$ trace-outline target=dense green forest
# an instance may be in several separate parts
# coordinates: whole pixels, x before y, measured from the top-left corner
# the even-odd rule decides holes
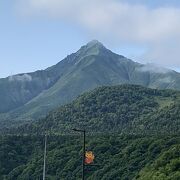
[[[69,133],[69,130],[75,127],[80,128],[84,128],[93,133],[108,132],[128,134],[166,134],[168,131],[168,134],[180,133],[180,92],[169,90],[159,90],[146,88],[135,85],[122,85],[120,86],[110,86],[98,88],[88,93],[83,94],[70,104],[63,106],[52,112],[45,118],[31,124],[27,124],[20,127],[18,129],[10,130],[9,133],[15,132],[23,133],[41,133],[45,131],[61,134]]]
[[[171,147],[167,150],[162,153],[161,154],[154,162],[143,169],[139,174],[139,179],[142,180],[147,179],[145,180],[158,179],[167,179],[169,180],[176,179],[178,180],[180,177],[180,144],[178,144]]]
[[[159,180],[163,179],[176,180],[180,179],[180,154],[179,147],[180,139],[178,136],[156,137],[158,136],[151,137],[114,135],[104,135],[92,136],[88,135],[86,142],[86,149],[94,151],[95,157],[94,166],[86,166],[86,179],[93,180],[100,180],[98,179],[107,180],[124,180],[141,179],[146,180],[150,179]],[[1,161],[0,166],[0,179],[6,180],[29,180],[42,179],[43,157],[43,146],[44,136],[7,136],[5,137],[1,137],[0,144],[0,157]],[[47,147],[47,179],[54,180],[64,179],[71,180],[81,179],[82,145],[82,137],[77,135],[67,135],[65,136],[48,136]]]
[[[162,90],[150,89],[135,85],[122,85],[120,86],[110,86],[98,88],[90,92],[83,94],[71,103],[63,106],[51,112],[46,118],[37,120],[36,122],[25,124],[16,128],[2,129],[0,137],[0,179],[5,180],[34,180],[42,179],[44,136],[45,131],[48,135],[47,152],[47,179],[52,180],[57,180],[61,179],[68,180],[76,180],[81,179],[82,147],[82,136],[72,131],[72,128],[86,129],[87,133],[86,146],[86,150],[91,150],[95,155],[94,166],[86,166],[86,175],[85,179],[92,180],[163,180],[180,180],[180,92],[171,90]]]

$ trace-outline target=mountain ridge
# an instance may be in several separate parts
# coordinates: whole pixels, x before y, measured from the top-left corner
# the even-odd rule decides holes
[[[180,107],[180,91],[164,90],[157,90],[135,85],[120,85],[116,86],[106,86],[97,88],[80,96],[69,104],[60,107],[50,113],[46,117],[27,125],[23,125],[14,130],[10,129],[9,133],[32,134],[46,133],[65,134],[71,133],[71,129],[76,128],[85,129],[92,134],[101,133],[133,134],[149,135],[158,134],[158,135],[165,134],[176,134],[180,133],[179,129]]]
[[[51,110],[59,106],[70,102],[84,92],[92,90],[97,87],[110,85],[129,84],[136,84],[152,88],[167,89],[180,89],[180,74],[171,70],[167,70],[148,65],[144,65],[133,61],[121,55],[114,53],[108,49],[101,43],[95,40],[93,40],[86,45],[81,47],[77,52],[71,54],[55,65],[41,71],[37,71],[33,73],[26,73],[9,77],[4,80],[0,78],[0,99],[2,103],[0,107],[0,124],[2,125],[12,119],[16,122],[19,121],[27,121],[37,119],[43,117]],[[16,80],[10,82],[9,79]],[[5,85],[1,82],[6,81]],[[6,103],[6,98],[9,100]],[[3,97],[5,101],[2,101]],[[24,96],[25,100],[23,101]]]

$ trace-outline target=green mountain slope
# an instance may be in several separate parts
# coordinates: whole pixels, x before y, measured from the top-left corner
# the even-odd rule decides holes
[[[47,89],[53,85],[59,77],[55,74],[52,72],[40,71],[38,71],[33,73],[21,74],[8,77],[9,78],[0,79],[0,98],[1,102],[0,107],[0,112],[7,112],[23,105],[36,96],[41,92],[46,89]]]
[[[42,179],[44,140],[42,135],[46,132],[48,134],[47,149],[47,161],[46,178],[52,180],[64,179],[65,180],[72,180],[81,179],[82,147],[82,136],[71,129],[74,128],[85,128],[87,132],[86,145],[86,150],[94,151],[95,157],[94,166],[86,167],[85,174],[85,178],[89,180],[109,180],[113,179],[122,180],[146,180],[150,179],[177,180],[180,178],[179,170],[180,120],[180,92],[172,90],[163,90],[151,89],[136,85],[121,85],[117,86],[111,86],[101,87],[89,92],[84,93],[71,103],[63,106],[52,112],[46,117],[37,121],[4,131],[4,135],[0,135],[0,179],[5,180],[27,180]]]
[[[99,166],[86,167],[85,174],[85,179],[90,180],[113,180],[111,179],[120,180],[124,180],[141,179],[145,180],[152,179],[151,173],[158,176],[154,179],[173,180],[178,180],[180,177],[179,170],[179,148],[180,140],[178,136],[156,137],[147,137],[111,135],[104,136],[101,135],[97,136],[87,136],[86,146],[87,150],[92,150],[95,155],[95,159],[94,164]],[[5,180],[27,180],[42,179],[43,157],[43,142],[44,138],[41,136],[8,136],[6,137],[0,137],[0,157],[1,161],[0,166],[0,179]],[[81,179],[82,145],[82,137],[75,135],[71,135],[67,136],[49,136],[48,139],[47,150],[46,179],[53,180],[57,180],[61,179],[68,180],[77,180]],[[146,168],[150,166],[150,171]],[[157,171],[161,172],[159,175]]]
[[[13,100],[16,96],[8,92],[4,94],[0,93],[3,98],[9,97],[10,107],[4,99],[3,103],[8,105],[3,111],[3,104],[1,112],[5,112],[8,110],[12,110],[7,113],[1,114],[0,126],[4,125],[12,124],[13,122],[33,120],[44,116],[51,110],[63,104],[70,102],[82,93],[104,85],[133,84],[141,85],[147,87],[165,89],[180,89],[180,74],[173,71],[149,65],[142,65],[110,51],[97,41],[93,41],[82,47],[79,51],[68,56],[56,65],[49,68],[41,72],[50,77],[46,74],[51,74],[53,79],[48,86],[40,86],[42,82],[40,78],[37,83],[41,88],[36,87],[33,83],[33,77],[32,81],[28,82],[30,87],[35,93],[31,93],[31,97],[27,96],[28,88],[24,88],[23,92],[18,95],[19,99],[15,105]],[[5,85],[0,85],[0,92],[5,89]],[[13,87],[13,91],[16,91],[17,87]],[[12,82],[8,82],[9,86],[11,86]],[[47,78],[45,78],[44,82],[47,82]],[[22,87],[21,83],[18,87]],[[25,97],[25,100],[22,98]],[[13,121],[9,122],[13,119]]]
[[[150,179],[158,180],[162,179],[173,180],[178,180],[180,177],[180,144],[178,144],[173,146],[161,154],[153,163],[142,169],[140,173],[139,174],[137,179],[142,180],[146,179],[147,180],[152,180]]]
[[[115,132],[129,134],[166,134],[167,131],[169,134],[180,133],[180,91],[164,90],[158,90],[146,88],[136,85],[121,85],[119,86],[110,86],[98,88],[88,93],[82,95],[71,103],[63,106],[52,112],[45,118],[31,124],[24,125],[19,127],[18,132],[16,128],[14,132],[25,133],[41,133],[45,130],[50,132],[63,134],[69,132],[69,130],[75,127],[88,129],[88,131],[93,133],[106,132]],[[10,132],[12,132],[11,128]]]

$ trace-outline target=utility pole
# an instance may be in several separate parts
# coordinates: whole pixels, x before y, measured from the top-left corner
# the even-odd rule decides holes
[[[86,131],[84,130],[77,129],[73,129],[71,130],[83,133],[83,151],[82,164],[82,180],[86,179],[85,178],[85,155],[86,151],[85,147],[86,135]]]
[[[46,158],[47,144],[47,136],[45,133],[45,142],[44,146],[45,144],[44,149],[44,160],[43,173],[43,180],[45,180],[46,172]]]
[[[82,163],[83,169],[82,174],[83,172],[82,176],[82,180],[84,180],[85,176],[85,152],[86,154],[85,150],[86,152],[85,146],[85,142],[86,138],[85,140],[86,136],[86,133],[84,129],[83,134],[83,162]]]

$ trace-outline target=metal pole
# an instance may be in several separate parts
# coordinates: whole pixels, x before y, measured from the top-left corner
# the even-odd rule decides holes
[[[85,155],[86,151],[85,147],[86,135],[86,131],[84,130],[74,128],[74,129],[71,130],[78,132],[83,133],[83,150],[82,163],[82,180],[86,179],[85,178]]]
[[[45,180],[46,172],[46,152],[47,140],[47,136],[45,134],[45,141],[44,154],[44,160],[43,173],[43,180]]]
[[[86,141],[85,137],[86,139],[86,134],[84,133],[86,133],[84,129],[83,134],[83,156],[82,169],[83,167],[82,172],[82,180],[86,179],[85,178],[85,150],[86,152],[85,147],[85,139]]]

